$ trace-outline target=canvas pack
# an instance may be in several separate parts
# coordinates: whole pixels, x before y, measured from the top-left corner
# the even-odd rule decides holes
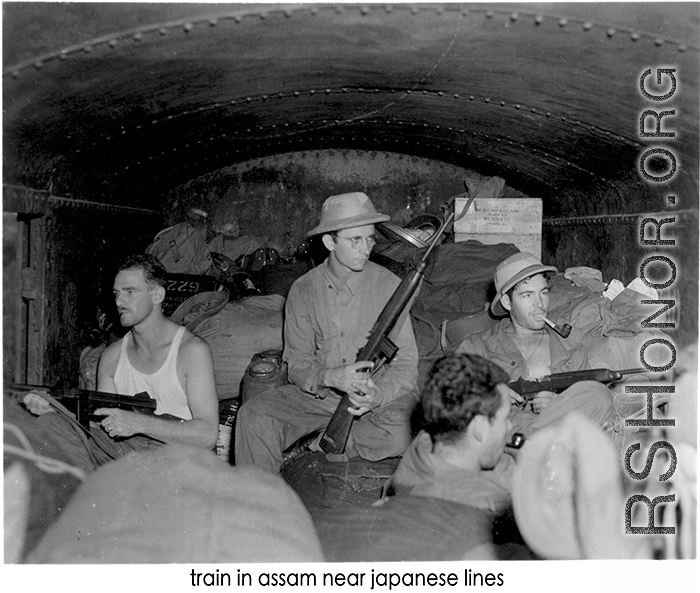
[[[156,257],[165,268],[168,273],[204,275],[212,266],[212,259],[208,246],[199,231],[187,223],[183,222],[167,228],[158,233],[151,244],[147,247],[146,252]]]

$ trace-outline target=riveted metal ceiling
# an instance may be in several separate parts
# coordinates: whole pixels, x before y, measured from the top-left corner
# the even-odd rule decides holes
[[[505,178],[509,185],[545,199],[545,213],[560,216],[559,200],[566,195],[589,195],[592,204],[586,213],[623,211],[630,194],[651,195],[666,189],[644,180],[638,172],[640,157],[646,147],[671,145],[679,160],[675,186],[697,192],[698,134],[698,3],[583,4],[298,4],[294,5],[115,3],[3,3],[3,7],[4,182],[78,199],[155,209],[171,188],[216,169],[261,156],[319,148],[358,148],[390,151],[441,160]],[[680,83],[672,102],[651,102],[640,93],[639,80],[644,69],[675,68]],[[640,138],[639,116],[646,109],[676,109],[663,126],[678,132],[674,140]],[[649,171],[668,169],[668,162],[655,157],[646,161]],[[596,196],[608,201],[607,210],[595,206]],[[619,196],[619,204],[610,204],[610,196]],[[651,76],[646,88],[656,88]]]

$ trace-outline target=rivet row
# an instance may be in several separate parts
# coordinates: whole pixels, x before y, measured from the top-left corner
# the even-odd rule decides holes
[[[81,52],[90,52],[96,47],[105,46],[111,49],[118,47],[119,41],[131,39],[135,42],[143,42],[144,36],[154,33],[162,37],[166,36],[170,30],[180,29],[186,34],[193,32],[198,25],[207,25],[210,29],[225,20],[231,20],[238,25],[246,18],[266,19],[279,12],[285,18],[290,18],[297,14],[318,14],[319,10],[334,10],[338,15],[358,9],[353,5],[341,6],[324,5],[320,7],[315,6],[309,9],[301,3],[298,7],[274,9],[253,9],[183,21],[155,25],[92,40],[80,45],[70,47],[3,69],[3,75],[17,78],[22,70],[32,67],[39,69],[47,62],[54,60],[65,60],[70,55]],[[482,14],[489,21],[498,16],[507,18],[514,23],[531,18],[535,26],[540,27],[546,23],[547,19],[555,20],[560,28],[566,28],[578,23],[584,32],[589,32],[595,27],[603,28],[607,37],[614,38],[620,30],[626,32],[632,42],[637,42],[644,37],[648,38],[658,47],[670,44],[674,44],[679,52],[684,52],[689,49],[700,50],[698,46],[692,45],[673,39],[665,39],[652,33],[625,27],[612,27],[604,23],[594,23],[593,21],[538,14],[488,10],[450,5],[436,7],[400,5],[394,6],[363,5],[359,7],[360,14],[366,16],[381,9],[388,15],[410,7],[410,15],[429,14],[435,13],[439,15],[459,11],[461,17],[471,14],[476,15]]]
[[[154,125],[163,122],[222,109],[227,109],[242,103],[249,104],[268,101],[272,99],[297,98],[303,94],[309,96],[318,96],[315,88],[303,92],[298,90],[288,93],[266,94],[256,97],[250,96],[240,100],[231,100],[225,103],[216,102],[208,106],[202,106],[175,114],[169,114],[159,119],[151,120],[150,124]],[[559,116],[561,122],[572,125],[572,131],[582,127],[607,138],[613,138],[617,141],[632,146],[634,142],[623,136],[615,135],[610,132],[592,124],[583,124],[580,120]],[[492,102],[492,97],[482,97],[484,104],[490,105],[495,103],[497,107],[527,112],[535,117],[551,118],[552,113],[538,108],[517,103],[509,104],[502,100]],[[323,90],[323,95],[355,93],[361,94],[369,92],[373,94],[382,92],[389,93],[403,92],[407,95],[411,95],[413,89],[355,89],[344,87],[340,89],[327,88]],[[422,94],[431,94],[436,97],[449,100],[459,99],[459,94],[451,94],[441,91],[430,91],[422,90]],[[304,122],[298,121],[296,125],[314,126],[314,122]],[[264,133],[268,126],[259,126],[257,131]],[[474,101],[477,97],[469,94],[468,101]],[[122,128],[119,133],[123,136],[128,132]],[[139,130],[143,127],[138,123],[133,129]],[[92,146],[105,141],[104,137]],[[435,129],[441,129],[440,125],[434,124]],[[115,133],[108,133],[108,137],[112,137]],[[335,123],[345,123],[337,119]],[[244,133],[251,133],[250,128]],[[418,124],[427,127],[428,124]],[[284,123],[286,128],[289,123]]]
[[[546,162],[554,161],[605,183],[610,183],[607,179],[570,161],[548,152],[534,147],[527,147],[521,143],[517,143],[517,149],[522,150],[528,150],[528,154],[533,155]],[[278,151],[294,144],[308,141],[308,136],[298,137],[291,137],[281,134],[274,134],[253,142],[258,146],[263,145]],[[363,142],[368,144],[381,142],[383,144],[390,142],[408,144],[412,143],[411,139],[399,134],[393,140],[381,139],[352,132],[340,138],[341,141]],[[471,154],[471,146],[456,146],[448,147],[443,144],[438,144],[436,150],[457,152]],[[482,136],[483,141],[479,141],[473,146],[480,146],[479,153],[483,153],[483,147],[491,144],[491,137],[487,134],[482,134],[472,131],[472,137]],[[360,120],[349,122],[342,122],[364,127],[384,124],[384,121],[374,120]],[[509,137],[503,138],[495,136],[494,140],[499,143],[515,147],[513,139]],[[416,126],[425,127],[425,124],[410,122],[396,121],[392,123],[396,126]],[[326,126],[328,120],[322,120],[317,127],[305,130],[310,134]],[[423,148],[430,143],[430,138],[422,137],[419,146]],[[235,154],[242,154],[247,152],[251,149],[247,146],[232,152]],[[503,160],[495,161],[503,167]],[[209,141],[213,142],[216,138],[210,136]],[[222,138],[232,138],[223,133]],[[195,143],[202,144],[202,140],[198,139]],[[439,130],[441,126],[432,126]],[[149,156],[148,160],[153,160],[153,156]],[[271,142],[277,137],[278,142]],[[339,141],[336,136],[333,141]],[[252,129],[246,131],[251,134]],[[165,157],[165,152],[160,154]],[[463,134],[466,130],[460,130]],[[171,152],[177,152],[174,148]]]

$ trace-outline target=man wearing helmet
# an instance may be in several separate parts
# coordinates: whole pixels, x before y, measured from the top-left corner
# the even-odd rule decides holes
[[[584,370],[592,368],[587,355],[581,344],[572,340],[566,341],[548,327],[544,319],[549,312],[549,277],[558,273],[557,267],[543,265],[533,254],[522,252],[510,256],[496,267],[494,278],[497,293],[491,304],[491,312],[498,317],[504,317],[493,328],[470,336],[459,345],[456,352],[475,354],[494,362],[508,373],[512,381],[518,378],[535,379],[554,373]],[[580,381],[559,394],[546,391],[539,392],[532,401],[529,409],[513,408],[511,414],[512,430],[528,435],[536,430],[562,418],[573,410],[579,411],[602,427],[608,428],[612,420],[613,405],[610,390],[601,383],[593,381]],[[514,402],[521,402],[523,398],[512,391]]]

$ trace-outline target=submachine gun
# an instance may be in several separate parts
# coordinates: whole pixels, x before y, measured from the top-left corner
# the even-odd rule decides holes
[[[441,240],[443,234],[454,218],[454,212],[450,212],[446,217],[413,271],[404,278],[385,306],[374,325],[367,342],[359,351],[355,362],[374,362],[372,374],[376,373],[383,364],[391,361],[399,348],[388,338],[406,306],[411,300],[420,284],[432,250]],[[351,405],[348,394],[344,394],[333,415],[319,443],[321,448],[327,453],[343,454],[355,416],[349,413],[347,408]]]
[[[144,413],[154,413],[157,406],[156,400],[150,397],[146,391],[130,396],[75,388],[60,389],[43,386],[13,384],[10,389],[18,392],[45,391],[70,411],[74,413],[78,421],[84,428],[89,429],[91,419],[95,419],[94,411],[99,408],[115,408]]]

